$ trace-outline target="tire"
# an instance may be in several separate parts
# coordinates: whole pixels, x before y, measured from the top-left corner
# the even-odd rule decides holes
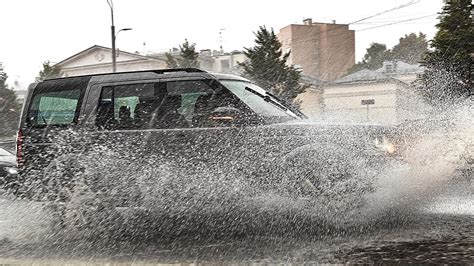
[[[51,214],[51,228],[55,231],[60,230],[87,231],[97,233],[103,233],[111,223],[117,223],[118,218],[113,199],[107,194],[107,190],[97,186],[97,176],[86,174],[86,168],[76,156],[71,155],[60,158],[54,161],[45,169],[42,182],[37,194],[37,199],[41,201],[45,202],[45,207]]]
[[[311,145],[307,145],[296,149],[283,158],[283,179],[282,185],[285,191],[294,197],[313,198],[328,197],[332,200],[342,198],[346,195],[357,193],[365,193],[373,190],[373,181],[378,171],[372,169],[369,160],[351,150],[340,145],[332,145],[330,149],[320,149]]]

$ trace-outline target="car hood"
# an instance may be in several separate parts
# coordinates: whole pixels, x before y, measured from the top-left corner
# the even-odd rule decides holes
[[[16,160],[15,156],[0,156],[0,165],[14,165],[16,164]]]
[[[317,140],[321,138],[328,139],[334,139],[337,141],[355,141],[359,139],[361,141],[367,141],[368,136],[371,140],[375,137],[389,137],[395,133],[393,127],[385,125],[365,124],[351,124],[335,123],[315,122],[304,120],[297,121],[293,121],[246,128],[251,136],[257,136],[266,139],[273,139],[275,140],[280,138],[287,139],[309,139]]]
[[[385,131],[391,131],[396,129],[394,126],[377,123],[355,123],[333,122],[316,120],[302,119],[300,120],[293,120],[281,123],[270,124],[266,126],[274,129],[282,128],[280,129],[291,129],[297,131],[314,131],[333,129],[350,130],[354,130],[381,129]]]

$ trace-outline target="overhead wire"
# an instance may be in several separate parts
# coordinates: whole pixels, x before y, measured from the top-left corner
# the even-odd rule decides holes
[[[394,22],[381,25],[379,25],[358,30],[354,30],[354,32],[358,32],[363,31],[379,28],[407,22],[414,21],[430,17],[437,15],[438,14],[432,14],[419,17],[418,17],[405,20],[394,21]],[[346,32],[342,33],[334,34],[330,35],[326,35],[318,37],[313,37],[302,40],[300,40],[296,42],[292,42],[292,44],[304,43],[309,41],[313,41],[322,40],[330,38],[349,34]],[[331,29],[326,31],[326,34],[327,33],[336,29]],[[342,29],[342,26],[337,28],[338,29]]]
[[[438,15],[436,14],[430,14],[432,15],[428,15],[415,18],[404,20],[399,21],[386,24],[370,27],[358,30],[355,31],[358,32],[373,29],[388,26],[402,23],[412,21],[421,19],[434,16]]]
[[[361,19],[355,21],[350,23],[348,23],[348,25],[355,24],[362,21],[378,16],[386,13],[390,12],[406,7],[413,5],[420,2],[422,0],[417,0],[415,1],[413,0],[409,2],[398,6],[381,12],[375,14]]]
[[[328,33],[335,30],[341,29],[349,25],[356,24],[359,22],[367,20],[375,17],[384,14],[398,10],[418,3],[422,0],[413,0],[407,3],[385,10],[377,13],[360,19],[354,21],[347,24],[339,25],[331,29],[327,30],[325,36],[321,38],[314,38],[314,37],[303,40],[301,40],[297,42],[292,42],[292,44],[302,43],[305,42],[315,40],[323,40],[332,37],[344,35],[347,33],[328,35],[327,34]],[[418,19],[419,18],[417,18],[408,20],[407,21]],[[383,26],[384,25],[380,25],[379,27]],[[396,23],[400,23],[402,22],[398,22]]]

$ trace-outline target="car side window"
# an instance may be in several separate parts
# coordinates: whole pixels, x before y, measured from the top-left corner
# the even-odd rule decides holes
[[[167,93],[171,95],[178,95],[181,99],[181,105],[178,111],[185,119],[190,127],[198,128],[221,127],[229,127],[241,125],[248,121],[244,119],[250,117],[254,114],[252,110],[248,108],[245,104],[226,88],[215,80],[196,80],[184,81],[170,81],[165,83]]]
[[[222,114],[222,110],[238,110],[238,108],[245,108],[235,96],[212,80],[180,80],[155,83],[149,83],[109,86],[103,87],[98,105],[96,124],[99,129],[111,130],[118,129],[122,130],[131,129],[176,128],[228,126],[232,126],[231,119],[228,112]]]

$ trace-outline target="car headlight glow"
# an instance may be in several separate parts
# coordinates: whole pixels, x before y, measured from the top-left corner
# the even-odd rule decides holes
[[[391,154],[395,153],[396,149],[394,144],[387,142],[384,146],[383,148],[384,150],[385,151],[390,154]]]
[[[374,142],[376,147],[384,151],[389,154],[394,154],[396,151],[396,146],[392,143],[385,137],[381,137],[383,138],[376,138]]]
[[[16,168],[12,167],[7,167],[5,168],[8,173],[12,175],[14,175],[18,174],[18,170]]]

